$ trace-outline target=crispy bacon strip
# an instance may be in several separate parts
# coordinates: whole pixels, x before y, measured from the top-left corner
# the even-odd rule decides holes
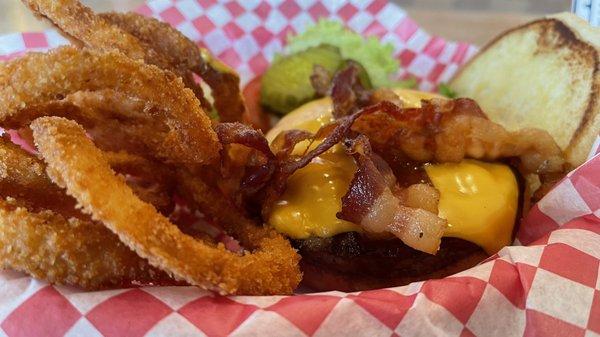
[[[339,118],[353,114],[359,109],[367,105],[370,99],[370,91],[365,89],[360,82],[358,75],[359,75],[359,69],[353,61],[350,61],[348,66],[336,74],[333,78],[330,91],[333,103],[333,115],[335,118]]]
[[[315,90],[317,96],[322,97],[328,95],[329,90],[332,82],[332,75],[325,67],[318,65],[313,65],[313,72],[310,77],[310,81],[312,86]]]
[[[395,151],[411,160],[423,162],[433,161],[444,162],[457,162],[465,158],[471,158],[487,160],[496,160],[504,158],[516,157],[520,158],[520,170],[523,175],[532,174],[563,174],[565,170],[562,151],[547,132],[537,129],[523,129],[512,132],[489,120],[473,100],[463,98],[454,100],[438,100],[424,101],[422,108],[404,109],[389,102],[380,102],[382,109],[368,115],[364,114],[353,126],[353,130],[367,135],[375,148],[380,151]]]
[[[255,193],[263,187],[269,180],[273,174],[277,165],[275,156],[272,152],[266,139],[261,132],[249,126],[239,123],[220,123],[214,128],[220,141],[224,145],[239,144],[258,151],[264,158],[258,161],[250,160],[248,162],[245,175],[242,179],[240,187],[240,191],[245,194],[251,194]],[[224,148],[223,157],[227,155]]]
[[[257,150],[263,154],[267,159],[273,159],[274,156],[270,149],[267,141],[262,132],[240,123],[220,123],[215,126],[215,131],[221,143],[225,145],[234,144],[240,144]]]
[[[347,119],[331,125],[325,126],[316,134],[301,130],[290,130],[283,132],[277,136],[272,145],[274,152],[270,148],[268,143],[261,132],[241,123],[220,123],[215,127],[215,131],[223,145],[239,144],[255,150],[262,154],[265,160],[254,166],[250,166],[247,174],[242,183],[242,189],[250,194],[257,192],[270,182],[276,170],[283,170],[291,174],[301,167],[305,166],[313,159],[340,141],[349,129],[351,122]],[[321,144],[311,152],[302,156],[292,156],[293,149],[300,141],[318,139],[328,137],[326,144]]]
[[[292,152],[297,144],[305,140],[314,139],[316,135],[304,130],[294,129],[281,132],[273,141],[271,145],[278,159],[283,160],[289,157]]]
[[[263,204],[262,214],[265,216],[269,213],[272,205],[285,190],[287,179],[296,171],[306,166],[315,158],[321,155],[332,147],[346,138],[351,130],[351,126],[361,115],[372,113],[380,109],[380,104],[377,104],[364,108],[351,115],[341,117],[334,122],[321,128],[312,139],[324,139],[321,143],[307,153],[300,157],[288,156],[287,159],[280,160],[278,165],[269,184],[265,189],[265,198]],[[307,138],[297,137],[297,141],[303,140]]]
[[[269,213],[272,205],[285,190],[287,180],[293,173],[309,164],[315,158],[319,156],[328,150],[336,144],[346,139],[350,132],[353,124],[362,114],[371,114],[382,109],[387,102],[381,102],[376,104],[366,107],[350,115],[341,117],[334,122],[324,126],[314,135],[298,130],[290,130],[285,134],[280,134],[274,142],[275,148],[278,149],[276,157],[278,158],[274,171],[269,180],[267,185],[261,189],[264,194],[262,213],[264,217]],[[299,157],[290,155],[296,144],[304,140],[315,140],[317,139],[324,139],[316,147]]]
[[[519,170],[523,176],[532,175],[539,175],[542,185],[541,192],[536,194],[538,198],[551,186],[563,177],[567,169],[562,152],[553,139],[547,132],[537,129],[523,129],[511,132],[506,130],[500,125],[490,121],[474,100],[463,98],[452,100],[438,99],[423,101],[422,108],[403,108],[397,96],[387,90],[380,90],[370,93],[355,84],[359,83],[357,71],[350,67],[337,74],[333,81],[331,93],[333,101],[335,117],[342,116],[367,103],[379,103],[381,108],[368,114],[363,114],[353,125],[352,130],[366,135],[376,151],[389,157],[404,158],[408,160],[420,162],[457,162],[465,158],[472,158],[492,161],[505,158],[519,158]]]
[[[422,184],[413,185],[405,191],[400,191],[396,186],[392,175],[388,175],[389,167],[373,153],[367,139],[363,134],[356,138],[348,142],[348,151],[355,159],[358,168],[347,193],[342,199],[342,210],[337,214],[338,218],[358,224],[367,231],[376,233],[389,232],[401,239],[404,243],[413,248],[432,254],[437,252],[447,222],[437,216],[437,192],[433,187]],[[405,204],[408,199],[411,203],[410,207]],[[404,195],[403,199],[396,194]]]

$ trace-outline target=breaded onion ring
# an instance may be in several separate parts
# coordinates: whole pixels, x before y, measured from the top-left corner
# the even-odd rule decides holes
[[[204,109],[210,109],[210,105],[205,99],[200,85],[194,80],[193,75],[188,69],[176,67],[167,56],[158,52],[135,36],[98,16],[88,7],[75,0],[22,0],[22,2],[32,10],[34,14],[47,19],[53,24],[68,38],[77,45],[81,45],[100,51],[119,51],[131,58],[155,65],[162,69],[171,71],[181,77],[186,86],[192,90],[201,102]]]
[[[114,174],[102,153],[86,136],[84,129],[74,122],[59,117],[42,117],[30,124],[33,131],[35,143],[48,166],[47,172],[53,181],[67,190],[78,202],[84,211],[116,233],[122,241],[153,265],[172,274],[177,278],[206,289],[214,290],[222,294],[272,294],[291,293],[297,285],[299,278],[298,257],[287,241],[278,235],[265,236],[257,242],[258,250],[240,255],[227,251],[221,244],[215,248],[184,234],[166,218],[158,213],[155,208],[137,198],[126,184]],[[89,181],[98,182],[92,185]]]
[[[36,118],[43,116],[56,116],[68,118],[76,121],[85,127],[88,133],[102,150],[109,151],[125,151],[146,156],[160,157],[160,153],[155,153],[156,143],[166,137],[168,119],[154,111],[152,105],[142,101],[140,99],[122,94],[112,89],[104,89],[95,91],[80,91],[67,95],[64,99],[48,102],[21,110],[15,118],[10,118],[0,123],[3,127],[18,129],[20,136],[31,139],[27,133],[31,133],[27,125]]]
[[[34,13],[48,19],[70,38],[79,41],[86,47],[103,51],[112,51],[117,50],[134,59],[142,60],[147,63],[155,65],[162,69],[171,71],[183,79],[184,84],[194,92],[205,109],[210,109],[210,104],[205,99],[201,88],[194,79],[192,73],[196,73],[206,81],[212,89],[215,106],[223,121],[241,121],[246,110],[239,86],[239,76],[231,69],[212,57],[207,50],[198,48],[196,44],[168,24],[133,13],[109,13],[96,15],[90,8],[75,0],[22,0]]]
[[[104,156],[111,167],[115,171],[122,174],[127,174],[146,179],[156,181],[162,183],[174,183],[174,177],[172,177],[169,169],[160,163],[152,161],[143,157],[131,154],[123,151],[117,152],[104,152]]]
[[[0,65],[0,126],[14,126],[20,122],[26,124],[31,117],[28,113],[20,114],[28,108],[32,108],[82,90],[94,91],[108,89],[114,90],[123,95],[137,98],[153,107],[147,112],[164,118],[166,130],[162,132],[162,138],[145,137],[148,146],[152,147],[155,153],[164,160],[176,163],[197,164],[212,162],[218,157],[221,146],[211,126],[211,122],[201,109],[196,98],[190,90],[185,88],[180,80],[170,73],[131,59],[117,52],[99,52],[68,47],[62,47],[45,54],[31,53],[18,59]],[[153,128],[147,128],[150,133]],[[28,121],[21,120],[22,116]]]
[[[0,255],[1,267],[25,272],[35,277],[47,280],[52,283],[74,285],[87,289],[98,289],[114,287],[131,286],[132,282],[149,283],[169,280],[168,276],[161,271],[154,268],[118,240],[114,234],[101,225],[93,222],[74,218],[67,219],[60,215],[49,210],[32,212],[12,198],[0,200]]]
[[[229,122],[242,121],[242,116],[247,113],[240,87],[240,79],[236,72],[212,56],[206,49],[200,48],[192,41],[170,25],[153,18],[146,17],[133,12],[123,13],[110,12],[97,15],[102,18],[134,36],[160,54],[166,56],[175,68],[190,70],[202,78],[211,88],[215,106],[222,122]]]
[[[194,200],[199,210],[205,214],[212,216],[226,231],[237,238],[244,247],[254,249],[272,250],[271,265],[257,270],[253,270],[254,277],[266,280],[260,286],[268,289],[272,287],[281,288],[280,282],[298,284],[302,278],[298,268],[299,256],[294,250],[290,249],[288,241],[270,227],[258,227],[250,220],[228,199],[221,193],[207,184],[199,178],[184,170],[180,170],[178,174],[179,180],[179,191],[190,200]],[[240,289],[252,289],[257,288],[253,280],[249,277],[243,280]],[[267,239],[271,248],[267,249],[262,246]],[[251,292],[256,294],[257,290]]]
[[[0,198],[12,197],[22,200],[26,200],[27,207],[33,210],[41,210],[49,208],[58,211],[62,214],[69,217],[78,217],[82,214],[75,209],[76,204],[74,199],[64,193],[64,191],[50,181],[45,171],[46,165],[40,160],[4,138],[0,136]]]
[[[65,194],[63,190],[50,181],[45,171],[46,167],[45,163],[6,139],[0,137],[0,198],[11,197],[16,198],[30,210],[37,211],[49,209],[57,212],[66,217],[88,218],[76,209],[76,203],[73,198]],[[163,212],[169,212],[174,205],[172,197],[174,179],[169,176],[164,167],[158,166],[143,158],[122,152],[118,153],[104,153],[112,168],[119,173],[127,176],[126,182],[142,200],[149,202]]]
[[[55,283],[75,285],[88,289],[129,286],[134,282],[170,284],[174,282],[164,272],[150,267],[148,263],[118,241],[114,234],[99,224],[91,222],[88,216],[75,209],[76,202],[60,188],[51,182],[45,172],[46,166],[42,161],[5,139],[0,138],[0,258],[3,268],[12,268]]]
[[[131,58],[136,59],[144,59],[147,52],[135,37],[125,32],[95,15],[91,9],[85,6],[76,0],[22,0],[22,2],[36,14],[49,20],[70,37],[82,42],[86,46],[105,51],[118,50],[122,52]]]
[[[171,175],[168,168],[160,163],[149,160],[145,158],[122,151],[117,152],[104,152],[104,156],[111,167],[114,171],[124,176],[127,184],[140,199],[151,204],[155,207],[163,214],[169,214],[175,206],[173,198],[173,194],[175,190],[175,179]]]

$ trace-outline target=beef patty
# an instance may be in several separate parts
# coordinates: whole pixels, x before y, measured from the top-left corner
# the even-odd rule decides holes
[[[301,264],[304,273],[303,284],[316,290],[323,291],[331,290],[354,291],[403,285],[411,282],[434,278],[444,277],[465,269],[472,267],[487,257],[484,251],[473,243],[457,238],[442,238],[440,249],[436,255],[432,255],[410,248],[397,238],[385,239],[375,239],[356,232],[349,232],[336,235],[329,238],[311,238],[303,240],[294,240],[293,245],[298,249],[302,257]]]

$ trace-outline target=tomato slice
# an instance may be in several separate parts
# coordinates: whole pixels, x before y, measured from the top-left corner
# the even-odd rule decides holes
[[[247,84],[243,90],[243,96],[244,96],[247,108],[247,114],[243,116],[244,122],[251,125],[256,128],[261,130],[265,133],[271,128],[271,124],[269,116],[263,109],[260,102],[261,76],[257,76]]]

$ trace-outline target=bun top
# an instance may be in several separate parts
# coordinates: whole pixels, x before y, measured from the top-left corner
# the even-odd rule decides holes
[[[600,29],[592,27],[582,19],[570,13],[561,13],[530,22],[502,33],[490,42],[451,80],[450,85],[459,95],[475,99],[490,118],[510,130],[532,127],[540,128],[549,132],[564,151],[569,164],[574,167],[584,162],[600,129],[600,88],[599,63]]]

